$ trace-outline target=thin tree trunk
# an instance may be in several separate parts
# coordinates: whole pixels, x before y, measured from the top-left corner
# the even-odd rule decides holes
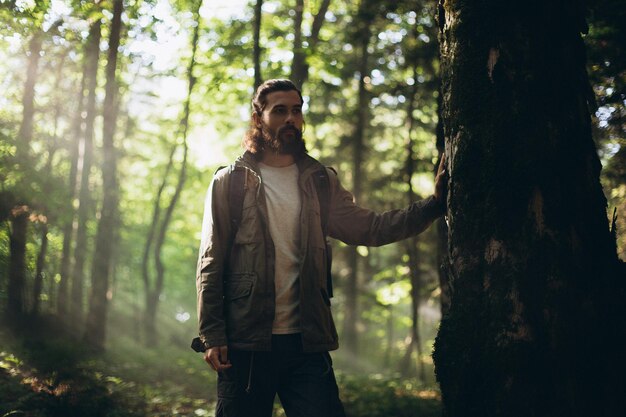
[[[365,79],[369,70],[368,62],[369,58],[368,48],[371,35],[370,22],[362,22],[363,26],[359,32],[360,51],[359,62],[359,78],[357,118],[353,142],[354,147],[353,160],[353,193],[356,201],[360,201],[362,193],[362,167],[365,150],[365,131],[368,120],[368,95],[365,84]],[[351,246],[348,250],[348,259],[349,273],[345,287],[346,306],[343,327],[343,336],[346,347],[351,353],[356,353],[358,348],[357,324],[358,320],[358,290],[359,286],[358,259],[357,247]]]
[[[80,144],[80,139],[83,133],[82,127],[82,113],[84,109],[85,101],[86,69],[85,67],[81,80],[81,84],[79,88],[78,101],[74,123],[70,153],[70,169],[67,186],[67,198],[66,211],[65,215],[62,219],[63,223],[63,239],[60,269],[60,279],[57,298],[57,314],[64,319],[67,313],[68,290],[71,277],[70,275],[72,255],[72,243],[77,227],[75,220],[76,211],[74,207],[74,201],[77,193],[78,163]]]
[[[293,56],[291,70],[291,80],[302,89],[304,64],[306,59],[305,50],[303,49],[302,36],[302,26],[304,10],[304,0],[296,0],[294,20],[294,31]]]
[[[19,318],[25,312],[24,307],[24,296],[26,281],[26,240],[29,217],[29,208],[25,205],[13,207],[10,218],[11,223],[10,246],[9,273],[9,279],[7,291],[7,311],[10,318]]]
[[[33,288],[32,307],[32,312],[34,316],[38,316],[40,312],[40,303],[43,286],[44,273],[45,263],[48,245],[48,229],[47,218],[42,215],[38,217],[41,224],[41,240],[39,253],[37,258],[35,279]]]
[[[585,30],[585,12],[580,3],[536,2],[512,7],[500,1],[466,2],[441,0],[441,30],[443,113],[450,181],[448,214],[452,293],[450,308],[442,320],[435,346],[434,358],[443,400],[444,416],[543,416],[620,416],[626,409],[626,344],[622,335],[626,333],[626,273],[618,258],[607,220],[606,203],[599,179],[601,166],[591,134],[585,51],[580,32]]]
[[[27,238],[29,210],[26,205],[18,205],[12,208],[10,218],[12,227],[10,238],[9,278],[7,307],[9,315],[17,317],[24,313],[25,309],[24,302],[24,292],[26,281],[26,242]],[[18,133],[16,155],[18,162],[24,165],[28,164],[28,157],[33,136],[33,123],[35,111],[34,104],[35,91],[38,75],[38,67],[42,48],[43,32],[40,28],[31,38],[29,44],[29,55],[22,99],[22,117]]]
[[[88,249],[88,223],[94,216],[94,205],[91,194],[90,183],[90,176],[92,167],[94,128],[96,116],[96,98],[97,76],[100,52],[101,26],[101,20],[99,19],[92,23],[85,53],[85,74],[87,93],[86,113],[84,134],[82,138],[82,154],[80,158],[80,181],[79,204],[77,219],[76,244],[74,254],[74,263],[71,277],[72,287],[71,292],[70,315],[73,323],[79,331],[83,318],[85,273],[85,266]]]
[[[24,157],[29,152],[30,144],[33,134],[33,123],[35,110],[34,108],[35,88],[38,76],[38,66],[40,58],[40,54],[42,49],[43,31],[40,28],[32,37],[29,43],[29,56],[26,74],[27,75],[22,98],[23,113],[18,135],[18,156]]]
[[[257,0],[254,11],[254,31],[253,40],[254,44],[253,49],[254,71],[254,91],[262,84],[263,80],[261,72],[261,56],[260,35],[262,20],[262,10],[263,0]]]
[[[142,279],[144,284],[145,296],[145,307],[144,320],[146,337],[144,343],[153,343],[152,335],[156,330],[155,321],[157,306],[159,296],[153,286],[149,266],[151,249],[153,245],[157,227],[160,222],[161,202],[162,195],[167,183],[168,178],[174,162],[175,153],[178,148],[178,144],[175,144],[172,148],[160,187],[157,192],[155,199],[153,214],[144,249],[142,260]]]
[[[24,303],[26,279],[26,248],[29,214],[29,208],[25,205],[16,205],[11,211],[10,219],[11,223],[9,273],[7,309],[10,316],[18,317],[24,313],[25,309]],[[26,165],[33,135],[34,106],[35,88],[38,76],[38,68],[43,38],[43,31],[39,29],[31,38],[29,44],[29,56],[22,100],[22,117],[18,134],[16,155],[19,162]]]
[[[296,9],[296,14],[294,18],[294,46],[293,50],[294,54],[291,70],[291,80],[302,89],[304,84],[308,78],[309,66],[307,60],[307,56],[315,53],[316,47],[319,40],[319,34],[325,20],[325,16],[328,10],[331,0],[323,0],[317,13],[314,17],[311,29],[311,33],[307,40],[308,46],[304,48],[302,38],[302,25],[304,5],[304,0],[297,0]]]
[[[196,78],[193,74],[196,62],[196,53],[199,39],[200,21],[201,17],[199,12],[202,6],[202,0],[199,0],[194,14],[196,22],[191,43],[192,53],[187,73],[188,83],[188,92],[184,107],[183,114],[180,125],[181,129],[183,153],[183,157],[176,187],[169,205],[166,211],[155,243],[154,252],[154,258],[156,274],[155,286],[153,291],[147,291],[147,297],[146,313],[148,334],[152,336],[152,340],[157,340],[156,334],[157,330],[155,324],[159,298],[163,288],[165,277],[165,268],[161,258],[162,248],[165,241],[166,233],[175,208],[186,181],[188,149],[187,140],[189,124],[190,109],[192,92],[196,82]],[[174,155],[172,152],[170,164]]]
[[[388,313],[386,334],[387,338],[387,344],[385,354],[384,364],[383,364],[385,368],[389,368],[391,365],[391,357],[393,352],[394,330],[394,313],[393,315],[394,307],[393,303],[386,306]]]
[[[106,79],[105,96],[103,110],[103,162],[102,166],[103,194],[102,208],[97,230],[94,258],[92,268],[92,286],[84,340],[97,349],[105,349],[109,282],[112,269],[112,260],[114,239],[116,235],[118,200],[117,167],[114,139],[117,121],[117,104],[118,86],[116,78],[118,53],[122,26],[123,0],[115,0],[113,4],[113,15],[110,31],[108,57],[106,68]]]
[[[412,358],[414,348],[417,353],[417,365],[418,377],[421,381],[425,381],[425,368],[422,359],[422,352],[421,339],[419,329],[419,316],[420,294],[422,286],[420,274],[420,262],[418,250],[419,237],[415,236],[407,240],[406,246],[409,259],[409,273],[411,285],[410,295],[412,308],[411,313],[412,319],[410,331],[410,341],[407,347],[403,361],[401,363],[401,372],[407,376],[412,373],[414,368]],[[407,147],[406,151],[407,157],[405,165],[405,180],[408,187],[407,196],[408,204],[412,204],[417,198],[412,185],[412,179],[415,172],[415,162],[413,134],[415,127],[416,121],[413,114],[417,97],[418,80],[417,67],[417,62],[412,62],[413,78],[414,81],[408,105],[406,122],[408,134]]]

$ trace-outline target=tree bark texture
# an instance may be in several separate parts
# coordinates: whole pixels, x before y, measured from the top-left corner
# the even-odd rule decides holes
[[[450,261],[447,250],[448,242],[448,227],[445,216],[436,220],[435,225],[437,232],[437,255],[436,255],[438,270],[440,297],[440,305],[442,316],[448,312],[450,304],[449,270]],[[437,100],[437,109],[438,119],[436,129],[436,146],[438,153],[438,158],[434,173],[436,175],[440,161],[445,151],[445,138],[443,125],[442,108],[442,94],[441,87],[438,87],[439,93]]]
[[[605,200],[599,180],[601,167],[591,135],[585,55],[581,32],[586,31],[584,9],[580,2],[540,2],[514,3],[495,1],[471,2],[440,0],[440,27],[444,132],[450,178],[448,200],[451,305],[441,324],[434,351],[437,378],[441,388],[445,416],[619,416],[626,408],[624,392],[624,276],[619,276],[615,243],[609,232]]]
[[[94,127],[97,112],[96,105],[96,99],[97,77],[100,52],[101,26],[101,20],[99,19],[92,23],[85,52],[85,58],[84,75],[87,92],[86,113],[84,132],[82,139],[82,152],[80,158],[80,180],[79,203],[77,218],[76,243],[74,253],[74,261],[71,278],[71,293],[70,314],[75,325],[80,324],[83,319],[85,272],[85,266],[89,245],[88,226],[89,222],[94,216],[94,203],[91,196],[90,179],[93,157]]]
[[[116,151],[114,142],[117,120],[117,97],[119,88],[116,78],[118,51],[121,36],[123,4],[123,0],[115,0],[113,4],[113,15],[110,32],[108,58],[106,68],[106,79],[105,96],[103,108],[103,161],[102,168],[103,190],[103,199],[100,220],[98,224],[91,275],[92,284],[85,336],[85,340],[94,347],[100,349],[104,348],[106,337],[106,325],[108,302],[109,280],[112,269],[113,246],[116,234],[118,202],[118,193]]]

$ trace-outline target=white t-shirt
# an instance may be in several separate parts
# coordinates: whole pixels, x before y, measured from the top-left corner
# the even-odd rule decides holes
[[[299,222],[302,204],[298,185],[299,171],[296,163],[286,167],[273,167],[260,163],[259,165],[265,193],[269,220],[269,231],[275,247],[275,313],[272,334],[290,334],[300,332],[299,307],[300,232]]]

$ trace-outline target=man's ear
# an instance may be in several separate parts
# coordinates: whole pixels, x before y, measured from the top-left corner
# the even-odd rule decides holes
[[[262,123],[261,119],[257,112],[253,112],[252,115],[252,119],[254,123],[254,125],[258,128],[260,128]]]

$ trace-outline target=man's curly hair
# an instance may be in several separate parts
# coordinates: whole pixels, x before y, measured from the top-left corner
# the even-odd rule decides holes
[[[304,101],[301,92],[293,82],[287,79],[272,79],[264,82],[258,87],[252,101],[253,112],[261,116],[267,104],[267,95],[277,91],[296,91],[300,98],[302,105]],[[243,145],[246,150],[255,155],[259,155],[264,150],[265,146],[264,132],[262,127],[257,126],[251,118],[250,126],[243,139]]]

